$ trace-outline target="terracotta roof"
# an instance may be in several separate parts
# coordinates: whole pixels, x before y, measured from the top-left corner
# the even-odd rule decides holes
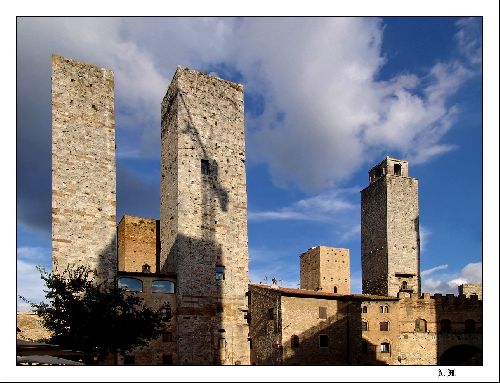
[[[396,301],[400,299],[397,297],[382,296],[365,294],[341,294],[319,291],[302,289],[298,289],[283,287],[272,287],[272,285],[255,284],[251,284],[248,286],[260,288],[268,290],[277,291],[284,295],[295,296],[312,297],[329,299],[346,300],[394,300]]]

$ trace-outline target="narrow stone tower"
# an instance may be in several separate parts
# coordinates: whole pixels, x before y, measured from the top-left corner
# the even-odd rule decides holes
[[[408,161],[388,157],[369,171],[369,186],[361,191],[361,241],[362,263],[362,293],[389,296],[397,296],[398,292],[403,291],[420,293],[420,248],[419,225],[418,190],[418,180],[408,176]]]
[[[115,149],[114,96],[113,71],[59,56],[52,55],[52,236],[53,272],[62,271],[69,265],[85,265],[96,271],[96,280],[100,281],[114,277],[116,273],[116,180]]]
[[[246,191],[244,121],[243,108],[243,90],[241,85],[217,78],[179,66],[161,105],[161,166],[160,233],[161,243],[160,270],[177,273],[177,291],[178,355],[179,364],[196,365],[225,364],[249,364],[248,325],[245,318],[247,309],[246,294],[248,286],[247,198]]]
[[[350,262],[349,249],[323,246],[316,246],[301,254],[300,259],[300,289],[316,290],[331,293],[346,294],[350,294]]]

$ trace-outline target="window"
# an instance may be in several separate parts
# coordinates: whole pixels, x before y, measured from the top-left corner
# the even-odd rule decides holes
[[[324,348],[328,347],[329,343],[329,340],[328,335],[324,334],[320,334],[319,337],[319,346],[320,348]]]
[[[380,313],[388,313],[389,311],[389,307],[387,306],[380,306]]]
[[[401,164],[394,164],[394,174],[400,176],[401,176],[401,171],[402,167]]]
[[[168,354],[166,354],[162,356],[162,364],[165,365],[172,365],[173,363],[172,355]]]
[[[225,267],[223,266],[216,266],[215,269],[215,279],[218,280],[224,280],[225,278]]]
[[[226,343],[225,338],[219,338],[218,343],[218,349],[225,349],[226,345]]]
[[[407,281],[403,281],[402,284],[402,290],[407,290],[408,288],[408,286]]]
[[[337,288],[338,287],[334,286],[334,293],[337,293]]]
[[[467,333],[471,333],[475,331],[475,321],[470,319],[469,319],[465,321],[465,332]]]
[[[387,343],[382,343],[381,346],[381,353],[389,353],[390,351],[390,344],[386,342]]]
[[[368,343],[366,341],[362,341],[361,344],[361,348],[362,354],[367,354],[368,352]]]
[[[298,348],[299,346],[299,337],[296,335],[292,335],[291,338],[291,347],[294,348]]]
[[[151,268],[148,264],[144,264],[142,267],[142,272],[145,273],[149,273],[151,272]]]
[[[163,332],[162,335],[162,341],[165,342],[172,342],[172,332]]]
[[[223,306],[219,305],[218,307],[217,305],[216,312],[218,313],[222,313],[224,311]]]
[[[171,294],[175,293],[175,286],[174,282],[166,280],[156,280],[152,282],[151,288],[153,293],[160,293]]]
[[[367,306],[363,306],[362,309],[362,313],[367,313],[368,309],[367,311]]]
[[[440,321],[440,332],[445,333],[450,333],[451,331],[451,321],[448,319],[444,319]]]
[[[274,320],[274,308],[269,308],[268,311],[268,320]]]
[[[124,365],[134,365],[135,363],[135,356],[133,355],[125,355],[124,358]]]
[[[118,279],[118,287],[127,291],[132,292],[142,292],[143,290],[143,285],[141,280],[134,278],[123,277]]]
[[[368,322],[364,321],[361,322],[362,331],[368,331]]]
[[[161,312],[163,316],[170,318],[171,318],[172,314],[172,312],[170,304],[168,304],[161,308]]]
[[[325,307],[319,307],[319,318],[322,319],[327,319],[327,308]]]
[[[427,332],[427,324],[426,320],[422,319],[417,319],[415,322],[415,332]]]
[[[388,331],[389,329],[389,322],[385,321],[384,322],[380,322],[380,331]]]
[[[206,175],[210,175],[210,165],[209,161],[205,159],[201,159],[201,174]]]

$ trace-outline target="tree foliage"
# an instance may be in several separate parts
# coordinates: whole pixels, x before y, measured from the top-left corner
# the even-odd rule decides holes
[[[69,267],[60,274],[47,272],[43,267],[37,267],[46,286],[45,295],[48,302],[34,303],[21,296],[24,301],[30,304],[36,314],[41,318],[43,326],[50,330],[53,335],[47,342],[83,352],[92,360],[98,363],[102,361],[107,354],[130,351],[134,348],[147,345],[150,340],[157,338],[164,329],[166,324],[171,318],[171,310],[169,305],[164,305],[157,309],[153,309],[145,305],[142,298],[137,295],[118,288],[115,283],[95,283],[90,269],[83,266]]]

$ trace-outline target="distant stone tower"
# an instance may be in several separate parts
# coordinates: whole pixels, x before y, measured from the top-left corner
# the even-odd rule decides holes
[[[369,186],[361,191],[361,230],[362,274],[362,293],[391,296],[397,296],[398,292],[403,291],[420,293],[420,248],[419,227],[418,180],[408,176],[408,162],[388,157],[369,171]]]
[[[97,271],[97,281],[112,278],[116,273],[116,184],[114,102],[114,83],[112,71],[59,56],[52,55],[52,235],[53,271],[62,271],[70,264],[88,266]]]
[[[177,290],[178,356],[179,364],[198,365],[221,364],[249,364],[248,325],[245,318],[247,309],[246,293],[248,288],[247,202],[246,189],[243,90],[241,85],[227,81],[179,66],[161,105],[161,188],[160,229],[161,244],[160,271],[172,271],[177,273]]]
[[[316,246],[301,254],[300,259],[300,289],[316,290],[331,293],[350,294],[350,262],[349,249],[328,247],[326,246]]]

